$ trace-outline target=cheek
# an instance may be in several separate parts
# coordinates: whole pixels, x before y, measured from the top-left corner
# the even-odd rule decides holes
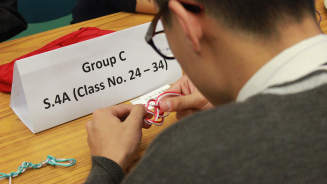
[[[166,30],[165,31],[166,37],[170,48],[173,52],[175,51],[171,48],[174,48],[175,45],[173,35],[170,31]]]
[[[178,54],[178,50],[176,48],[176,42],[175,41],[177,40],[171,39],[167,42],[169,42],[169,47],[174,55],[176,59],[176,54]]]
[[[181,35],[181,32],[175,31],[171,28],[166,28],[165,31],[168,43],[170,48],[173,53],[175,58],[181,66],[184,72],[191,70],[190,66],[187,62],[191,59],[189,53],[185,40],[181,39],[183,38],[183,35]]]
[[[165,31],[166,33],[167,40],[170,48],[174,55],[177,60],[179,60],[178,57],[179,59],[183,50],[183,45],[178,38],[178,36],[177,35],[172,33],[173,32]]]

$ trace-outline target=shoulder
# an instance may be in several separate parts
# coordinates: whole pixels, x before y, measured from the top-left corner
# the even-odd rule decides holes
[[[241,103],[231,103],[206,111],[198,113],[181,120],[158,136],[157,141],[171,142],[173,146],[174,144],[182,141],[179,146],[183,143],[185,147],[190,147],[190,144],[198,141],[206,142],[211,141],[216,141],[227,144],[235,144],[249,140],[255,140],[260,142],[264,142],[261,138],[270,136],[274,139],[279,139],[278,135],[285,134],[289,135],[312,130],[313,131],[326,130],[327,124],[322,122],[326,122],[327,116],[327,95],[325,95],[327,88],[327,84],[322,86],[309,90],[300,93],[285,95],[262,94],[254,96],[246,101]],[[298,136],[294,135],[294,138]],[[256,137],[260,139],[255,139]]]
[[[327,110],[326,105],[318,102],[327,100],[321,92],[327,89],[323,89],[317,89],[294,95],[257,95],[242,103],[232,103],[207,111],[195,114],[184,119],[170,127],[155,139],[142,159],[137,170],[146,174],[148,178],[162,178],[164,174],[174,181],[198,183],[211,183],[224,182],[242,183],[248,181],[266,182],[270,181],[282,181],[281,175],[287,176],[288,181],[295,181],[302,176],[301,173],[305,172],[307,176],[314,177],[321,176],[323,170],[316,172],[323,167],[323,163],[327,163],[327,158],[323,155],[327,150]],[[151,172],[143,172],[148,169],[155,169]]]

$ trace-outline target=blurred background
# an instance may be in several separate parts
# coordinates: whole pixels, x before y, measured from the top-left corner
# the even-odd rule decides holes
[[[13,37],[8,40],[7,41],[26,36],[42,32],[64,26],[69,25],[73,19],[72,16],[72,9],[78,0],[17,0],[17,6],[18,12],[24,17],[28,24],[28,28],[24,31]]]

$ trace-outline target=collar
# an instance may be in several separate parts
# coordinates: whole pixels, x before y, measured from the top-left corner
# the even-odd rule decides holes
[[[321,34],[302,41],[286,49],[272,59],[257,71],[243,87],[240,91],[237,97],[236,101],[241,102],[254,95],[258,94],[262,92],[270,86],[275,85],[281,84],[287,82],[293,81],[310,73],[318,69],[322,65],[327,62],[327,35]]]

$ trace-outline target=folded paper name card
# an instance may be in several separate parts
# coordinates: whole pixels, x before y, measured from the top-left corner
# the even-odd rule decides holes
[[[149,23],[141,25],[117,32],[51,51],[20,60],[15,63],[10,106],[17,115],[33,133],[36,133],[61,124],[92,113],[96,109],[110,106],[136,97],[149,92],[165,84],[171,84],[178,80],[182,75],[182,71],[178,63],[174,60],[167,61],[160,57],[144,40],[144,36],[149,25]]]

